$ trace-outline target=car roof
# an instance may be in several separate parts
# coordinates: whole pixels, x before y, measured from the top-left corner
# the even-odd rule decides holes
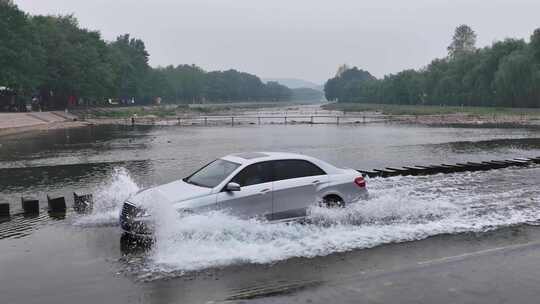
[[[228,160],[239,163],[244,164],[248,164],[255,163],[263,161],[280,160],[287,159],[307,159],[311,158],[300,154],[281,152],[245,152],[241,153],[230,154],[226,156],[222,157],[222,159]]]

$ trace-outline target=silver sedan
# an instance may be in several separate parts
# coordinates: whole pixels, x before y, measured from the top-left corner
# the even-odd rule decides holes
[[[122,229],[131,234],[149,234],[152,230],[152,206],[156,201],[168,203],[179,213],[202,212],[210,210],[225,210],[231,214],[243,218],[263,218],[271,221],[292,220],[305,217],[307,209],[315,204],[331,207],[341,207],[367,197],[366,182],[360,173],[353,169],[338,168],[316,158],[292,153],[262,152],[252,152],[250,153],[232,154],[213,161],[186,178],[139,192],[124,203],[120,216],[120,222]]]

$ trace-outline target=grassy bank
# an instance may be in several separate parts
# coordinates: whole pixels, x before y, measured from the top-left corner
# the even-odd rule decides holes
[[[162,117],[175,116],[177,112],[177,108],[155,107],[125,107],[121,108],[108,108],[92,109],[89,111],[91,115],[97,118],[128,118],[134,116],[151,116]]]
[[[85,114],[94,118],[129,118],[134,116],[141,117],[145,117],[150,116],[162,118],[167,117],[174,117],[180,115],[191,114],[198,115],[219,114],[233,111],[254,110],[264,108],[298,106],[300,103],[224,103],[222,104],[193,104],[150,106],[117,107],[99,108],[91,108]]]
[[[386,115],[431,115],[454,114],[458,113],[476,115],[517,115],[540,116],[540,108],[515,108],[493,107],[461,107],[443,106],[421,105],[404,105],[382,104],[341,103],[332,103],[321,106],[327,110],[338,110],[348,112],[379,112]]]

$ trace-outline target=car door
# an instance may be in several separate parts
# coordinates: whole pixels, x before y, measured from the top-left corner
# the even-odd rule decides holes
[[[273,172],[271,162],[259,162],[246,167],[233,177],[230,182],[238,183],[241,187],[239,191],[222,191],[218,193],[217,201],[219,208],[228,210],[232,214],[244,218],[260,217],[265,218],[270,218],[272,213],[272,188]]]
[[[328,177],[324,171],[309,161],[303,160],[279,160],[274,162],[273,206],[273,214],[272,218],[275,220],[302,216],[306,215],[307,207],[317,202],[317,188],[323,183],[327,182]]]

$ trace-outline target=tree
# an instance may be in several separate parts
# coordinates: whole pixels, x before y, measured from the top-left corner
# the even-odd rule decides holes
[[[448,49],[449,57],[451,58],[455,58],[459,56],[464,54],[473,52],[476,48],[476,39],[477,37],[474,31],[467,25],[459,25],[456,29],[450,45],[447,49]]]
[[[269,100],[270,101],[285,101],[290,100],[292,95],[292,91],[287,87],[282,85],[277,82],[276,82],[271,81],[266,84],[265,89],[265,99]]]
[[[131,38],[129,34],[125,34],[120,36],[113,42],[109,44],[110,56],[110,62],[115,76],[114,81],[115,95],[119,96],[123,99],[140,98],[145,94],[144,90],[146,78],[150,68],[148,64],[148,59],[149,55],[143,41],[139,39]]]
[[[407,70],[394,74],[387,75],[378,81],[367,72],[356,69],[340,69],[339,76],[329,79],[325,85],[325,94],[329,100],[353,102],[372,102],[402,104],[426,104],[460,106],[498,106],[521,107],[540,107],[540,29],[534,30],[529,44],[521,39],[511,39],[495,42],[490,46],[477,50],[474,47],[476,36],[468,26],[457,27],[452,44],[449,48],[451,58],[436,59],[420,70]]]
[[[336,72],[335,77],[339,77],[346,71],[350,69],[350,68],[347,64],[343,64],[339,66]]]
[[[6,86],[19,91],[31,91],[37,87],[43,77],[42,73],[45,63],[45,54],[39,42],[39,36],[27,15],[10,2],[2,1],[0,7],[0,86]]]
[[[368,72],[356,67],[352,68],[346,68],[346,65],[343,65],[338,68],[338,72],[335,77],[327,81],[324,89],[327,100],[336,100],[340,102],[347,101],[353,101],[353,99],[363,99],[369,96],[364,94],[365,84],[372,81],[376,81],[376,78]]]
[[[530,46],[532,50],[532,52],[536,62],[539,63],[540,63],[540,28],[539,28],[535,30],[530,39]]]
[[[494,86],[496,93],[496,97],[499,105],[506,105],[512,107],[536,107],[540,106],[538,90],[538,81],[540,80],[534,66],[530,64],[532,60],[532,54],[526,50],[518,50],[513,52],[502,60],[498,70],[495,75]]]
[[[108,51],[106,43],[102,40],[98,32],[85,30],[80,28],[76,19],[72,15],[58,17],[50,16],[36,16],[31,19],[36,31],[40,38],[40,44],[45,52],[46,65],[42,71],[44,78],[39,87],[45,100],[45,106],[53,107],[65,107],[70,96],[81,97],[94,102],[100,100],[109,95],[109,91],[113,85],[113,71],[108,60]]]

